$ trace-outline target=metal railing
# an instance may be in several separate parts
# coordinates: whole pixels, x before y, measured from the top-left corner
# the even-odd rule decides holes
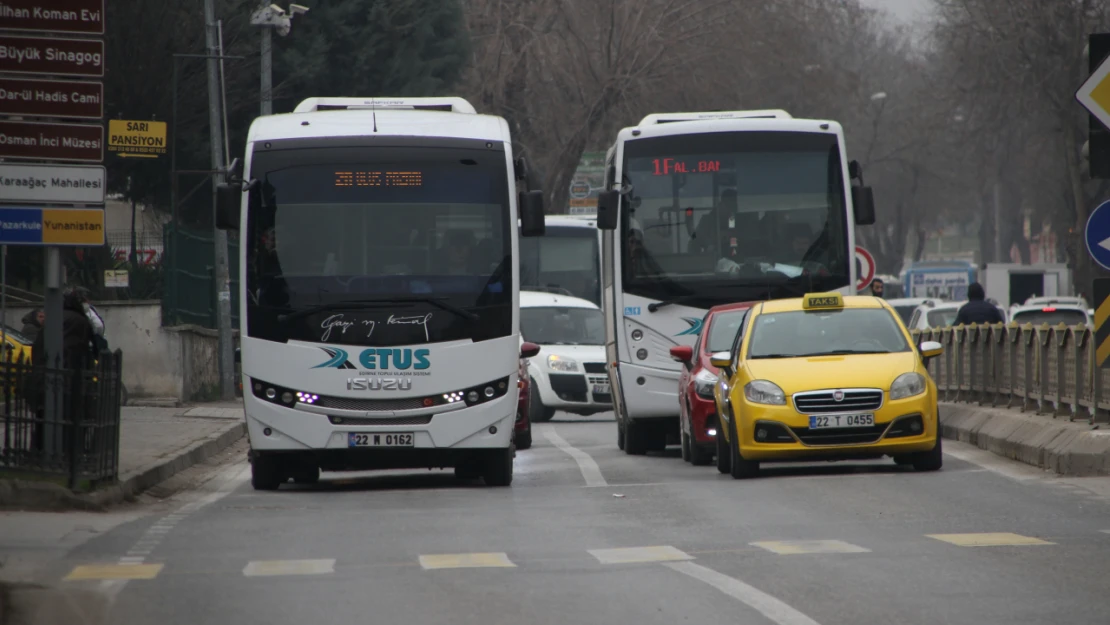
[[[91,490],[99,483],[117,479],[119,459],[121,380],[122,354],[117,352],[102,351],[92,362],[80,367],[63,367],[60,360],[51,367],[33,364],[27,360],[0,362],[0,383],[2,396],[0,406],[0,444],[0,477],[58,478],[74,490]]]
[[[911,332],[917,342],[932,340],[940,342],[945,348],[944,354],[929,362],[929,370],[936,382],[941,401],[969,402],[993,406],[1014,407],[1072,421],[1085,420],[1089,423],[1107,422],[1110,409],[1110,375],[1097,366],[1093,329],[1088,326],[1033,326],[1012,324],[959,326]]]

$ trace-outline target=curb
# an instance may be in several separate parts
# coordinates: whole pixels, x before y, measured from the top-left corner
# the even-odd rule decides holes
[[[1110,430],[1094,430],[1087,424],[1053,419],[1047,416],[1024,413],[1009,409],[942,402],[940,416],[942,437],[968,443],[1003,457],[1068,476],[1081,477],[1110,475]]]
[[[59,485],[25,480],[0,480],[0,510],[64,511],[69,510],[104,511],[109,507],[129,499],[185,469],[197,464],[222,451],[242,438],[246,432],[245,423],[239,422],[231,424],[203,440],[195,442],[175,455],[155,462],[120,476],[118,482],[91,493],[79,494]]]

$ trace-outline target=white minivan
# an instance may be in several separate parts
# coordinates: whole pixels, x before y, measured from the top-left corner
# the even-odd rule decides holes
[[[613,409],[611,393],[605,362],[605,331],[601,308],[587,300],[572,296],[546,292],[520,291],[520,326],[523,340],[540,346],[539,354],[531,358],[528,367],[531,382],[529,416],[533,422],[548,421],[560,410],[584,416]]]

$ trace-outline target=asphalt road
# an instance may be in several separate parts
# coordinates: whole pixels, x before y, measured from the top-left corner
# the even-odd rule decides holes
[[[662,455],[630,457],[617,450],[612,420],[568,418],[535,427],[535,447],[518,453],[514,486],[500,489],[458,482],[451,473],[426,471],[326,476],[320,486],[257,494],[248,487],[244,463],[230,468],[176,508],[121,525],[72,552],[58,573],[69,585],[102,589],[115,597],[111,622],[124,625],[364,623],[430,625],[652,624],[703,623],[806,625],[972,624],[977,625],[1107,625],[1110,615],[1110,480],[1062,480],[952,443],[942,472],[921,475],[886,462],[780,466],[751,481],[735,481],[712,468],[687,466],[673,449]]]

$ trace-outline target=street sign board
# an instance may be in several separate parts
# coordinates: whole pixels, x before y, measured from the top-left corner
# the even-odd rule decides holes
[[[1093,289],[1095,312],[1094,318],[1096,359],[1096,365],[1102,368],[1110,368],[1110,278],[1094,278],[1093,283]]]
[[[0,29],[27,31],[49,31],[69,33],[102,35],[105,31],[105,0],[5,0],[0,6]]]
[[[102,82],[58,81],[0,77],[0,115],[37,116],[41,117],[102,119],[103,114],[103,86]]]
[[[1085,228],[1084,237],[1088,253],[1096,263],[1105,269],[1110,270],[1110,201],[1106,201],[1094,209],[1089,216]]]
[[[0,158],[12,158],[42,160],[94,162],[99,163],[103,161],[103,126],[95,125],[27,122],[17,121],[0,121]]]
[[[0,166],[0,200],[15,202],[66,203],[81,204],[100,204],[105,202],[105,168],[100,166],[26,164],[3,162]]]
[[[857,285],[857,291],[867,288],[874,279],[875,275],[875,262],[871,254],[864,248],[860,246],[856,246],[855,251],[855,258],[858,263],[859,261],[860,269]]]
[[[103,40],[81,39],[62,39],[5,35],[0,35],[0,72],[92,77],[104,77],[104,44]]]
[[[134,120],[109,120],[109,136],[108,149],[124,157],[153,158],[166,153],[166,140],[167,126],[166,122]]]
[[[1088,111],[1106,127],[1110,129],[1110,58],[1105,58],[1077,91],[1075,97]]]
[[[53,209],[22,207],[0,207],[0,244],[15,245],[103,246],[105,242],[104,229],[104,209]]]

